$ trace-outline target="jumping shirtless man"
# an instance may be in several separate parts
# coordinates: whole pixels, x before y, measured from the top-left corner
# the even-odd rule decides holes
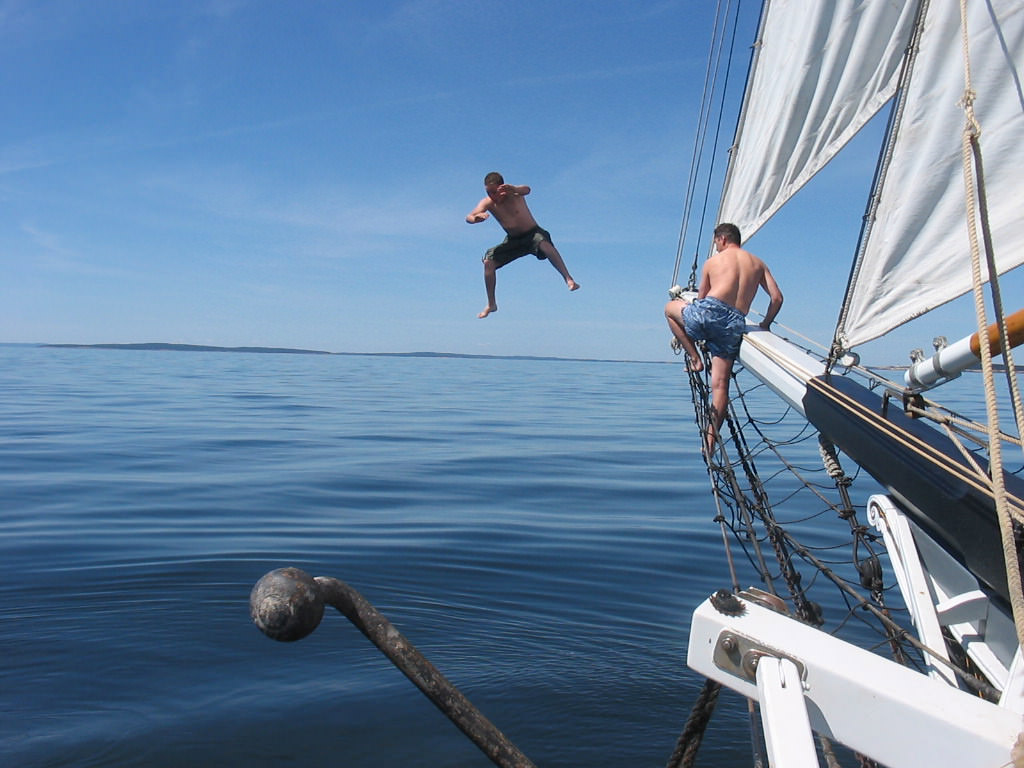
[[[722,223],[714,231],[715,252],[705,263],[697,298],[691,304],[681,299],[670,300],[664,309],[670,330],[686,352],[690,370],[699,371],[703,369],[703,363],[694,343],[695,339],[705,341],[712,358],[711,380],[712,396],[712,422],[707,435],[707,456],[711,455],[715,440],[726,413],[731,372],[738,354],[746,324],[745,318],[760,286],[769,294],[770,304],[759,327],[767,331],[783,305],[783,295],[767,266],[763,261],[740,247],[740,232],[734,224]]]
[[[487,251],[483,258],[485,286],[487,291],[488,305],[477,317],[484,318],[498,309],[495,298],[496,270],[516,259],[528,254],[533,254],[540,260],[547,259],[564,279],[570,291],[575,291],[580,287],[570,275],[548,232],[537,224],[524,199],[532,189],[525,185],[518,186],[506,184],[499,173],[491,172],[484,179],[486,195],[466,217],[466,221],[471,224],[482,222],[492,214],[508,235],[503,242]]]

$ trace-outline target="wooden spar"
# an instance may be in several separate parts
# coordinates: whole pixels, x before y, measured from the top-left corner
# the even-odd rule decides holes
[[[1024,308],[1005,319],[1010,349],[1014,348],[1024,343]],[[987,328],[987,336],[990,350],[993,357],[1002,353],[1004,348],[1001,342],[999,325],[994,323]],[[975,333],[970,338],[970,347],[972,354],[979,360],[981,356],[979,334]]]
[[[907,371],[904,378],[907,386],[912,389],[920,391],[958,376],[962,371],[975,366],[980,357],[980,334],[977,332],[940,350],[932,357],[914,364]],[[1010,349],[1024,344],[1024,308],[1005,318]],[[995,356],[1003,353],[1004,349],[998,324],[993,324],[988,327],[986,334],[991,354]]]

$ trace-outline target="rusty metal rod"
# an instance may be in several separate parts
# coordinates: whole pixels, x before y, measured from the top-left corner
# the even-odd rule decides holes
[[[301,569],[290,567],[269,572],[255,584],[250,596],[250,614],[255,624],[271,638],[282,641],[296,641],[308,635],[319,625],[326,604],[334,607],[342,613],[369,639],[495,764],[504,768],[534,768],[534,764],[523,754],[375,608],[352,587],[334,578],[312,577]]]

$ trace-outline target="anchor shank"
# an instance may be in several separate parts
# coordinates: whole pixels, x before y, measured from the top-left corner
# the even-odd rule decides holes
[[[507,768],[534,768],[534,764],[514,746],[500,730],[493,724],[417,649],[375,608],[354,589],[345,583],[331,577],[316,577],[323,599],[342,613],[468,737],[497,765]]]

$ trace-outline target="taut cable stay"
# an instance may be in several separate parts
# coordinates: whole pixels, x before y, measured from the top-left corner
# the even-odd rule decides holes
[[[684,203],[676,256],[670,285],[677,285],[690,223],[690,215],[694,205],[694,194],[701,176],[701,170],[711,117],[711,105],[717,94],[719,101],[708,170],[704,178],[704,189],[700,220],[695,228],[698,233],[704,232],[711,185],[714,178],[723,118],[725,111],[723,105],[727,96],[741,3],[737,0],[734,12],[731,0],[719,0],[716,9],[712,38],[708,53],[704,83]],[[696,290],[696,277],[699,260],[699,246],[695,244],[692,263],[687,285],[688,290]],[[719,75],[723,55],[725,55],[725,73],[719,90]],[[732,21],[729,45],[725,46],[725,37],[729,29],[730,16]],[[698,242],[702,239],[699,233]]]

